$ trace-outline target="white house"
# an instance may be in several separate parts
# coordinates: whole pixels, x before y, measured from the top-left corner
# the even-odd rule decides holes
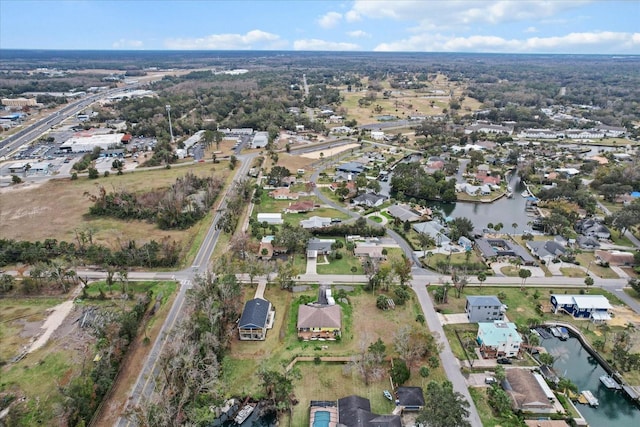
[[[260,223],[266,222],[267,224],[274,225],[278,225],[283,224],[282,214],[280,213],[258,213],[257,216],[257,221]]]
[[[371,139],[376,140],[383,140],[384,138],[384,132],[382,131],[371,131]]]
[[[522,339],[518,332],[515,324],[513,323],[497,320],[491,323],[486,321],[478,324],[478,330],[477,341],[480,346],[480,351],[487,357],[514,357],[518,355],[522,341]]]
[[[251,148],[263,148],[267,146],[269,138],[268,132],[256,132],[252,140],[251,144]]]

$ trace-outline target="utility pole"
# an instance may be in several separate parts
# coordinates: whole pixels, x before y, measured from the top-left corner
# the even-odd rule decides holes
[[[170,113],[171,109],[171,106],[167,104],[165,107],[168,115],[169,124],[170,132],[171,143],[173,144],[174,140],[174,136],[173,135],[171,117]]]

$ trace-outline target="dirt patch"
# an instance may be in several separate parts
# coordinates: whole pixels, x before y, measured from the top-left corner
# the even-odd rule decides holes
[[[607,323],[611,326],[625,326],[630,323],[636,325],[640,325],[640,315],[639,315],[627,307],[615,306],[612,308],[613,315],[612,319]]]
[[[307,158],[316,160],[322,157],[326,158],[349,150],[354,148],[358,148],[361,146],[358,144],[348,144],[337,147],[323,149],[316,151],[302,154],[301,157],[305,157]],[[323,156],[319,156],[322,152]]]

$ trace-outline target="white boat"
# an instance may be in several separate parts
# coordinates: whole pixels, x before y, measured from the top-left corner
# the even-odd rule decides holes
[[[238,412],[234,419],[234,422],[239,425],[240,425],[247,420],[247,418],[251,415],[255,408],[255,404],[247,404]]]
[[[609,389],[612,389],[619,390],[623,387],[610,376],[608,375],[603,375],[599,377],[599,378],[602,384]]]
[[[530,197],[531,195],[531,193],[527,190],[526,190],[522,192],[521,195],[524,198]]]
[[[555,327],[550,327],[549,329],[551,333],[552,333],[554,337],[559,338],[562,336],[561,332]]]
[[[583,390],[585,391],[582,391],[582,395],[590,406],[595,407],[599,406],[599,400],[593,395],[591,391],[587,390]]]

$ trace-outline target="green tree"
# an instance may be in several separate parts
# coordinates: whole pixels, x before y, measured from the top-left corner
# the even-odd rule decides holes
[[[486,273],[484,272],[480,272],[479,274],[478,272],[477,278],[481,285],[486,281],[487,277]]]
[[[587,276],[584,281],[584,282],[587,287],[588,288],[594,285],[594,280],[591,276]]]
[[[91,179],[95,179],[99,178],[99,173],[97,169],[92,167],[89,167],[88,170],[88,178]]]
[[[544,365],[551,366],[553,366],[553,364],[555,361],[555,359],[551,354],[547,353],[541,353],[539,357],[540,362]]]
[[[391,377],[395,385],[399,386],[403,384],[410,379],[410,371],[408,367],[406,362],[402,359],[394,358],[391,370]]]
[[[22,183],[22,179],[17,175],[12,175],[12,184],[18,184]]]
[[[532,274],[530,270],[522,268],[522,269],[519,270],[518,275],[522,280],[521,285],[521,289],[524,289],[526,282],[527,278],[531,277]]]
[[[469,402],[464,399],[463,395],[453,390],[452,384],[448,381],[441,383],[431,381],[426,388],[425,401],[425,406],[416,419],[416,422],[431,427],[470,427],[471,425],[467,418],[469,415]]]

